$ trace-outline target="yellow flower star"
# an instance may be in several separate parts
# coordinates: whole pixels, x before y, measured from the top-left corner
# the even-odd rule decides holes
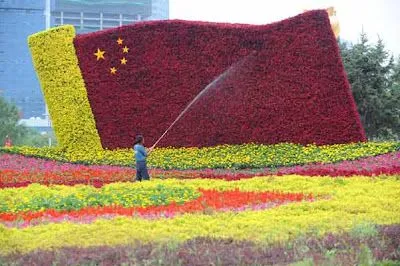
[[[118,45],[122,45],[123,41],[124,40],[120,38],[119,37],[117,41]]]
[[[102,51],[98,48],[96,53],[93,54],[96,55],[97,59],[97,61],[101,59],[105,59],[104,56],[105,51]]]
[[[125,57],[124,57],[120,60],[122,65],[126,65],[127,61]]]
[[[123,53],[128,53],[129,49],[126,45],[124,48],[123,46]]]
[[[115,67],[111,67],[113,68],[110,68],[110,73],[112,74],[116,74],[117,70]]]

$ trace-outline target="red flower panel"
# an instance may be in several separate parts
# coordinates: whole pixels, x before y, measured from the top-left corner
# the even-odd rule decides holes
[[[189,110],[161,142],[159,146],[208,146],[220,144],[258,143],[271,144],[282,142],[328,144],[365,141],[366,139],[345,73],[334,34],[331,29],[328,14],[323,10],[308,12],[286,20],[268,25],[223,24],[172,20],[145,22],[104,31],[77,36],[74,42],[96,124],[104,148],[118,148],[131,147],[135,134],[144,133],[147,145],[152,145],[163,133],[192,99],[217,77],[225,73]]]

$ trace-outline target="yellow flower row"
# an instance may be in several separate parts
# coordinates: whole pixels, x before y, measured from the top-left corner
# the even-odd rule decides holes
[[[308,233],[320,235],[330,232],[346,231],[361,223],[389,224],[400,223],[400,176],[333,178],[326,177],[316,178],[292,175],[279,177],[268,177],[230,182],[219,180],[155,180],[142,185],[152,187],[152,183],[167,186],[180,186],[199,188],[212,188],[222,190],[238,188],[247,191],[277,190],[291,192],[298,192],[318,194],[324,196],[313,202],[294,203],[267,210],[218,213],[212,215],[198,214],[188,214],[171,219],[149,220],[134,218],[120,217],[109,220],[101,219],[89,224],[80,224],[67,222],[56,224],[45,224],[22,229],[8,228],[0,225],[0,254],[9,254],[16,251],[21,252],[27,252],[37,249],[48,249],[69,246],[77,246],[81,247],[105,245],[115,245],[133,243],[137,240],[145,242],[152,241],[164,242],[169,241],[175,241],[179,242],[196,237],[205,236],[243,240],[250,240],[263,243],[270,243],[278,241],[284,241]]]
[[[155,150],[149,158],[149,165],[153,167],[168,169],[192,169],[215,168],[247,168],[274,167],[296,165],[317,162],[328,163],[346,160],[353,160],[362,157],[373,156],[390,152],[400,149],[400,142],[367,142],[365,143],[359,143],[328,145],[323,146],[309,145],[305,146],[294,144],[284,143],[273,145],[245,144],[241,145],[226,145],[202,148],[160,148]],[[2,149],[8,152],[20,153],[30,156],[34,156],[63,161],[91,164],[129,165],[133,165],[133,151],[130,149],[112,150],[93,150],[89,151],[67,150],[56,148],[50,148],[17,147],[9,149]]]

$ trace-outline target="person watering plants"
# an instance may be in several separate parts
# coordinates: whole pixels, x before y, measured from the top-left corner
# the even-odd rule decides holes
[[[143,135],[136,135],[134,143],[134,148],[133,146],[135,156],[136,166],[136,181],[149,180],[150,180],[150,177],[148,172],[146,159],[148,157],[152,150],[152,148],[146,150],[144,146],[144,139]]]

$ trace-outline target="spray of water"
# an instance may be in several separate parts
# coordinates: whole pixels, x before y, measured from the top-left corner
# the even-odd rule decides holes
[[[232,72],[242,66],[244,62],[245,62],[251,58],[256,54],[256,51],[254,51],[249,55],[248,55],[235,63],[217,77],[202,90],[196,96],[183,110],[159,138],[153,145],[150,149],[154,149],[157,145],[164,137],[168,132],[180,119],[189,109],[192,105],[196,102],[208,91],[215,85],[219,83],[224,79],[228,77]]]

